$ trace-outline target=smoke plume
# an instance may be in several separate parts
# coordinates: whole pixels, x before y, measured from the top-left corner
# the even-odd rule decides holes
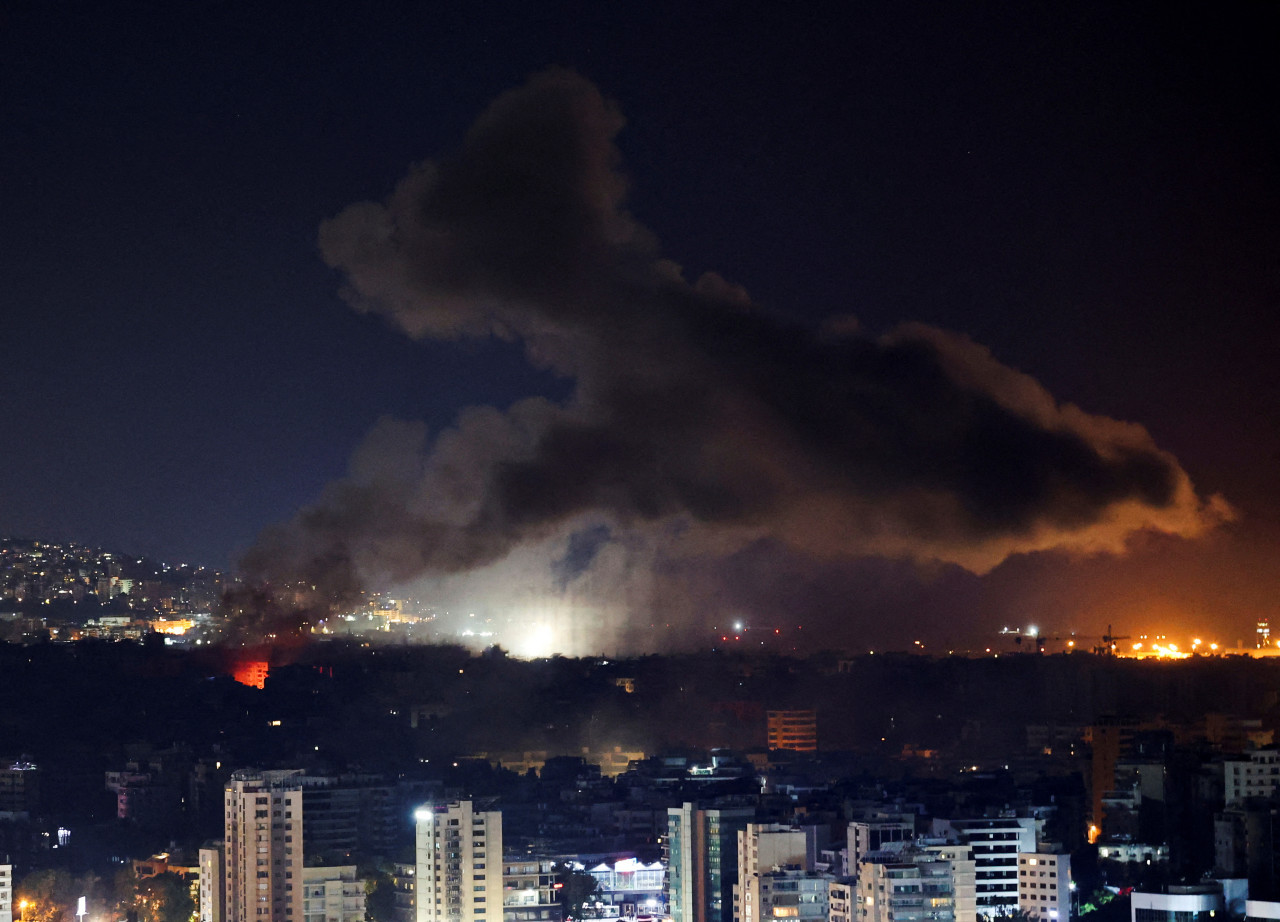
[[[962,335],[911,323],[875,337],[839,321],[817,331],[756,306],[742,289],[713,274],[689,282],[625,208],[626,188],[614,139],[624,119],[589,81],[556,69],[499,98],[479,118],[454,157],[416,165],[384,202],[355,203],[320,227],[323,259],[346,274],[345,298],[358,310],[382,315],[414,338],[500,337],[521,342],[529,361],[573,380],[572,397],[561,403],[531,397],[507,409],[471,408],[431,440],[420,425],[387,420],[376,428],[354,458],[351,473],[295,519],[264,534],[247,561],[257,573],[295,576],[334,589],[468,573],[499,565],[517,549],[544,548],[542,578],[549,593],[568,592],[604,563],[651,605],[663,603],[663,572],[722,560],[762,541],[823,562],[870,556],[948,562],[982,574],[1013,554],[1044,550],[1121,551],[1128,536],[1142,529],[1193,537],[1230,512],[1222,499],[1201,499],[1174,457],[1157,447],[1146,429],[1059,404],[1043,387]],[[608,549],[646,562],[643,573],[610,557]],[[618,586],[608,579],[599,594],[614,598]]]

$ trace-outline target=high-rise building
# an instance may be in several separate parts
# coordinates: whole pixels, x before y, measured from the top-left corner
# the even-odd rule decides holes
[[[816,827],[797,827],[780,824],[761,824],[749,823],[737,835],[737,883],[735,887],[734,922],[761,922],[767,909],[762,909],[762,878],[774,870],[789,868],[804,871],[813,871],[816,857]]]
[[[0,812],[9,813],[21,813],[34,817],[40,813],[40,778],[41,772],[35,764],[21,759],[0,759]]]
[[[1034,922],[1067,922],[1071,916],[1071,879],[1070,854],[1046,852],[1019,853],[1018,860],[1018,908]]]
[[[315,775],[302,778],[304,792],[306,855],[313,860],[318,856],[331,860],[349,860],[354,856],[366,858],[393,854],[398,846],[397,833],[408,805],[402,801],[396,786],[375,775],[323,776]]]
[[[1106,794],[1114,788],[1116,762],[1132,753],[1134,735],[1137,728],[1136,721],[1125,717],[1103,716],[1088,731],[1088,740],[1091,746],[1090,770],[1088,787],[1090,800],[1088,841],[1092,844],[1097,841],[1103,827],[1104,809],[1103,801]]]
[[[673,922],[731,922],[733,911],[733,888],[737,881],[737,833],[756,817],[754,807],[702,809],[688,801],[678,808],[669,808],[666,847],[668,863],[667,904]]]
[[[227,922],[303,922],[303,809],[300,771],[240,771],[233,774],[225,789],[224,800],[225,913]]]
[[[766,715],[767,745],[770,750],[789,750],[799,752],[817,752],[817,711],[810,709],[800,710],[769,710]]]
[[[1028,817],[934,820],[934,833],[943,835],[949,840],[970,846],[975,865],[976,912],[978,916],[992,919],[1012,913],[1018,909],[1018,857],[1020,853],[1034,853],[1036,848],[1036,819]]]
[[[503,886],[502,823],[500,811],[477,811],[470,800],[445,804],[428,804],[416,809],[416,864],[414,877],[416,922],[502,922],[504,891]]]
[[[199,851],[198,922],[225,922],[225,895],[226,891],[224,851],[221,842],[202,847]]]

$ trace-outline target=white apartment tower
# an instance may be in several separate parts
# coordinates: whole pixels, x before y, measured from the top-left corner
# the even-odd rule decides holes
[[[225,922],[225,899],[226,889],[223,845],[219,843],[199,848],[198,922]]]
[[[233,774],[224,791],[225,922],[303,922],[303,817],[301,771],[240,771]]]
[[[504,898],[501,813],[497,811],[475,811],[471,800],[445,804],[427,804],[415,811],[416,829],[416,858],[415,881],[416,922],[502,922]]]
[[[1043,852],[1019,853],[1018,860],[1018,908],[1034,922],[1067,922],[1071,914],[1071,878],[1070,855]]]

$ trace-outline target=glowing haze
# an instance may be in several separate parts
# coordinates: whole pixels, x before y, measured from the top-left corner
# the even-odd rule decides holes
[[[573,381],[572,395],[562,403],[534,396],[505,409],[474,407],[433,437],[420,424],[384,419],[355,453],[349,474],[293,520],[264,532],[245,564],[261,576],[305,579],[338,593],[410,583],[443,603],[486,607],[525,619],[531,652],[643,648],[653,625],[674,624],[675,638],[733,616],[716,602],[726,562],[752,552],[755,560],[828,567],[871,557],[957,565],[980,575],[1013,555],[1046,550],[1119,553],[1136,532],[1195,537],[1232,513],[1222,498],[1200,496],[1175,458],[1158,447],[1145,429],[1060,404],[1041,386],[962,335],[910,322],[882,334],[861,331],[838,304],[821,330],[774,315],[718,274],[689,281],[624,207],[627,188],[614,142],[624,119],[589,81],[556,69],[499,98],[480,116],[455,156],[416,165],[385,201],[352,204],[319,229],[323,258],[346,275],[345,297],[358,310],[380,314],[415,338],[503,337],[521,343],[530,362]]]

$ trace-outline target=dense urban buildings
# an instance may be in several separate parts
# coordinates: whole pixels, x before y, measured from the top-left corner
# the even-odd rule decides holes
[[[448,922],[655,919],[756,922],[818,918],[862,922],[873,913],[865,886],[930,888],[928,906],[897,905],[894,916],[929,910],[931,921],[980,922],[1020,910],[1042,922],[1085,917],[1118,899],[1110,888],[1195,881],[1207,873],[1249,882],[1249,899],[1262,904],[1279,889],[1275,853],[1280,810],[1271,782],[1280,713],[1266,704],[1280,662],[1213,658],[1161,667],[1089,655],[987,659],[698,657],[520,661],[493,651],[325,642],[282,652],[94,641],[0,646],[1,858],[14,867],[15,903],[49,870],[111,866],[113,855],[128,855],[136,889],[189,880],[199,922],[319,920],[376,912],[375,922]],[[765,702],[779,679],[834,719],[825,735],[844,746],[807,753],[767,747]],[[83,719],[89,687],[117,688],[108,720]],[[261,689],[232,678],[241,657],[262,657],[270,666]],[[1085,689],[1057,706],[1050,697],[1028,714],[1016,704],[1047,687]],[[110,922],[114,897],[86,885],[90,922]],[[715,743],[752,732],[754,746],[692,748],[690,738]],[[1092,793],[1102,788],[1102,826],[1089,844]],[[895,722],[861,702],[892,695]],[[901,715],[927,700],[935,716],[912,724]],[[26,922],[56,922],[39,916],[29,900]]]

